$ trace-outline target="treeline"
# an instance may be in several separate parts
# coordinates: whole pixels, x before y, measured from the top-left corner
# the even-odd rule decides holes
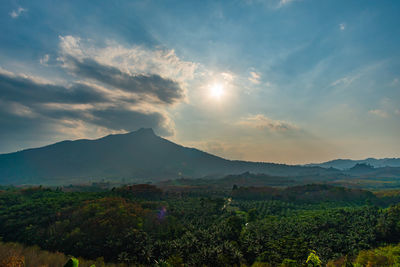
[[[351,260],[355,259],[360,251],[376,248],[381,245],[397,243],[400,239],[400,206],[395,205],[388,207],[381,206],[389,201],[386,198],[379,208],[375,204],[374,199],[382,199],[369,192],[314,185],[277,190],[293,197],[283,197],[279,199],[245,199],[236,193],[248,189],[236,188],[224,197],[207,196],[203,191],[203,196],[165,192],[151,185],[124,186],[105,192],[65,192],[61,189],[35,188],[20,189],[4,188],[0,193],[0,236],[4,242],[17,242],[27,245],[40,245],[43,250],[62,252],[66,254],[93,260],[101,258],[105,261],[130,265],[152,265],[164,262],[176,266],[186,265],[191,266],[235,266],[267,263],[275,266],[284,262],[299,265],[304,264],[313,249],[324,263],[348,256]],[[315,198],[319,201],[309,201]],[[390,196],[393,201],[397,198]]]
[[[374,249],[366,250],[361,251],[357,256],[352,258],[347,256],[347,255],[336,260],[327,262],[327,267],[335,267],[350,266],[354,267],[375,266],[380,266],[395,267],[400,266],[400,244],[392,245],[380,247]]]
[[[352,189],[324,184],[310,184],[308,185],[303,185],[284,188],[266,187],[239,187],[233,185],[232,196],[239,199],[246,199],[257,200],[261,199],[268,200],[280,200],[288,202],[313,203],[324,201],[334,201],[357,202],[364,203],[369,201],[370,203],[374,202],[377,203],[379,199],[371,192],[366,190],[356,189]]]
[[[42,250],[38,246],[28,247],[15,243],[4,243],[0,242],[0,266],[27,266],[56,267],[65,266],[64,263],[71,261],[71,258],[59,252],[54,253]],[[395,267],[400,265],[400,244],[380,247],[374,249],[361,251],[354,257],[343,256],[335,260],[331,260],[325,265],[328,267],[343,267],[350,266],[354,267],[373,266],[391,266]],[[79,266],[86,267],[100,266],[101,267],[127,267],[127,264],[120,264],[105,263],[103,259],[99,258],[95,260],[87,260],[80,258],[74,260],[79,262]],[[172,261],[156,261],[153,266],[161,266],[168,267],[183,266],[182,261]],[[298,266],[297,262],[286,258],[279,267],[293,267]],[[314,254],[317,258],[313,263],[310,259],[307,265],[309,266],[313,264],[318,266],[318,263],[322,263],[318,255],[311,252],[308,258]],[[272,266],[266,263],[255,262],[252,267]],[[248,266],[241,263],[242,267]]]

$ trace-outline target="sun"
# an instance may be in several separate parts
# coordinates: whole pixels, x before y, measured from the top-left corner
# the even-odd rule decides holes
[[[221,99],[224,94],[224,88],[222,84],[214,84],[210,86],[210,96],[213,98],[218,100]]]

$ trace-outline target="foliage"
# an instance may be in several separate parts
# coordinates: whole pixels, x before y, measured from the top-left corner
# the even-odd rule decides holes
[[[318,256],[315,251],[311,251],[306,261],[307,265],[310,266],[314,267],[321,266],[322,264],[322,262]]]
[[[36,246],[30,247],[23,246],[19,244],[13,243],[6,243],[0,242],[0,266],[7,266],[14,267],[19,266],[34,267],[38,266],[49,267],[58,267],[63,266],[67,262],[68,258],[67,256],[59,252],[51,252],[43,250]],[[86,260],[79,257],[79,267],[89,267],[94,265],[100,267],[116,267],[118,266],[115,264],[104,263],[103,259],[91,260]],[[118,267],[125,267],[125,265],[120,264]]]
[[[78,267],[79,265],[79,260],[75,258],[70,258],[64,266],[65,267]]]
[[[42,249],[59,252],[92,260],[88,263],[80,258],[80,266],[104,266],[104,261],[123,265],[192,266],[297,266],[312,262],[321,265],[341,258],[343,262],[362,264],[370,262],[396,262],[396,249],[385,249],[392,252],[370,251],[381,244],[398,242],[400,235],[400,206],[378,207],[372,203],[380,203],[380,198],[367,191],[338,188],[322,185],[313,185],[282,189],[271,188],[272,192],[279,192],[272,197],[261,198],[249,196],[244,198],[227,191],[166,192],[150,185],[136,185],[100,192],[89,190],[82,192],[66,192],[60,189],[50,189],[41,187],[20,189],[6,188],[0,192],[0,235],[4,242],[18,242],[28,246],[40,245]],[[31,254],[25,252],[27,247],[14,249],[15,253],[5,256],[0,253],[0,260],[24,260],[26,265],[32,261],[31,253],[37,255],[38,262],[30,266],[41,266],[41,255],[47,255],[49,262],[57,262],[50,266],[62,266],[67,260],[64,254],[45,252],[36,247],[30,248]],[[232,191],[245,190],[241,187]],[[253,190],[246,190],[251,195]],[[315,251],[310,255],[310,249]]]
[[[400,266],[400,245],[396,246],[388,246],[374,249],[366,251],[361,251],[358,255],[353,265],[362,266]]]

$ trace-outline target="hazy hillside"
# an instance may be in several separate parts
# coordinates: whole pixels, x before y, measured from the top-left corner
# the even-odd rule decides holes
[[[334,168],[343,170],[351,168],[357,164],[368,164],[376,168],[383,167],[400,167],[400,158],[386,158],[380,159],[370,158],[366,158],[368,159],[361,160],[339,159],[334,160],[326,162],[320,163],[307,164],[306,166],[317,166],[325,168]]]
[[[317,175],[337,172],[333,170],[328,170],[318,167],[306,167],[267,163],[260,163],[228,160],[191,148],[181,146],[155,135],[152,129],[141,129],[132,133],[111,135],[95,140],[87,140],[65,141],[39,148],[25,150],[13,153],[0,155],[0,184],[19,184],[23,183],[32,184],[42,183],[53,184],[61,184],[110,179],[132,181],[152,181],[183,177],[192,177],[215,176],[230,174],[237,174],[249,171],[255,173],[262,173],[281,176],[298,175]]]

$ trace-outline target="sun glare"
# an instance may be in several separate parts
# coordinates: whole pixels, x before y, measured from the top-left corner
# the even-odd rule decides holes
[[[210,88],[210,94],[212,98],[217,99],[221,99],[221,97],[222,97],[224,93],[224,89],[222,85],[220,84],[213,84]]]

